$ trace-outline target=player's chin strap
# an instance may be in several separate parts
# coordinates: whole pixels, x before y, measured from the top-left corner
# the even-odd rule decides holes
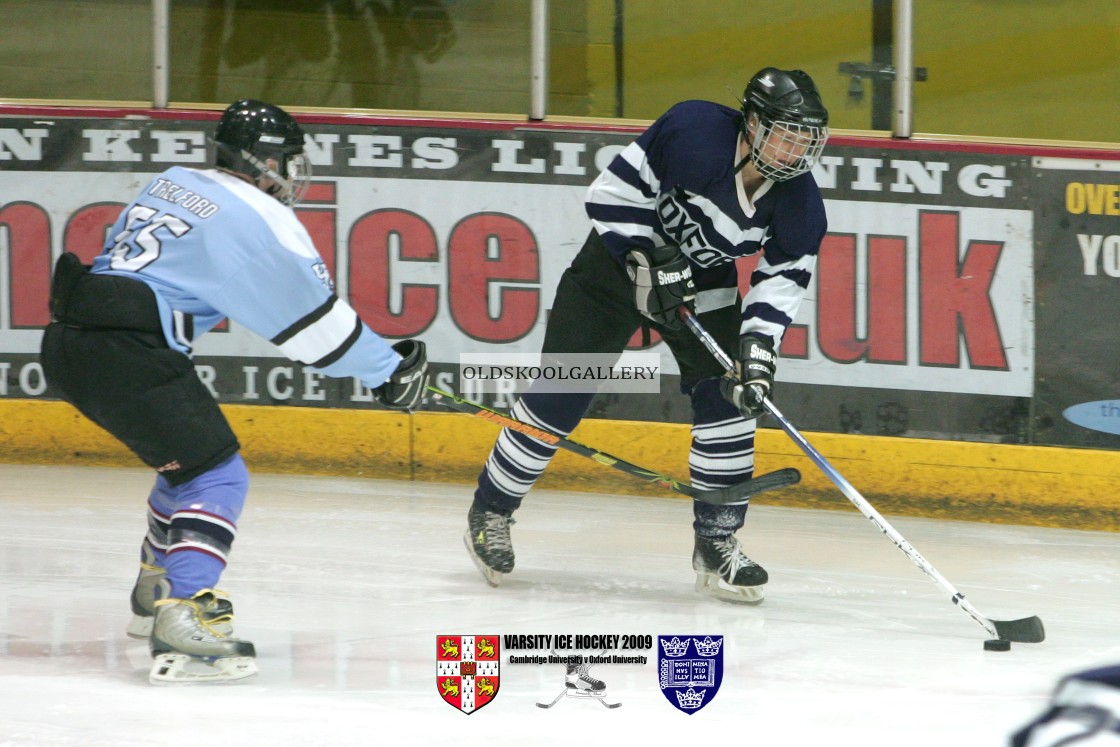
[[[291,205],[295,202],[293,198],[296,193],[296,188],[292,181],[267,165],[268,164],[245,150],[240,150],[240,155],[264,176],[273,181],[274,185],[267,192],[271,197],[279,195],[279,199],[286,204]]]
[[[745,116],[740,123],[740,130],[743,140],[748,145],[747,155],[742,158],[734,168],[733,173],[738,174],[752,159],[753,149],[747,129]]]
[[[258,178],[267,178],[275,183],[265,192],[270,196],[276,197],[286,205],[292,206],[299,202],[302,191],[297,188],[293,181],[273,169],[264,161],[245,150],[236,148],[225,143],[214,141],[216,147],[226,152],[238,155],[257,170],[259,174]]]
[[[763,404],[767,411],[788,435],[809,458],[840,490],[849,500],[921,570],[936,581],[950,596],[952,602],[967,613],[991,635],[1007,641],[1038,643],[1045,638],[1042,622],[1037,616],[1009,621],[993,620],[984,616],[901,535],[801,434],[767,397],[763,397]],[[730,375],[737,375],[733,361],[687,307],[681,306],[679,312],[682,320]]]

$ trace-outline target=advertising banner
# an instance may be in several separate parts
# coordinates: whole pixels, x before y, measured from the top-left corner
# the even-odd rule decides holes
[[[1120,161],[1111,161],[1035,158],[1035,204],[1039,218],[1036,239],[1038,250],[1036,324],[1040,338],[1051,343],[1038,359],[1038,374],[1034,402],[1037,439],[1043,443],[1066,443],[1097,448],[1120,447],[1120,363],[1117,356],[1117,321],[1120,317]]]
[[[1042,167],[1028,153],[886,147],[848,137],[829,145],[814,174],[825,199],[830,224],[814,279],[781,348],[775,395],[786,413],[804,429],[1003,442],[1114,446],[1116,431],[1083,426],[1087,416],[1062,412],[1085,403],[1118,400],[1116,365],[1108,366],[1109,290],[1120,274],[1115,182],[1072,169]],[[418,337],[427,343],[437,385],[500,408],[511,405],[519,384],[511,379],[480,386],[461,377],[461,357],[538,354],[557,281],[591,230],[582,205],[586,186],[638,131],[459,122],[404,124],[320,117],[306,126],[315,182],[296,210],[336,280],[337,288],[374,330],[391,339]],[[156,174],[172,165],[207,166],[211,120],[0,118],[0,397],[51,397],[36,363],[53,262],[64,250],[92,259],[121,208]],[[274,346],[230,322],[197,341],[195,369],[220,402],[322,407],[374,407],[370,394],[354,381],[331,380],[282,357]],[[660,394],[606,391],[592,404],[592,417],[690,422],[688,398],[677,395],[676,363],[657,339],[645,352],[659,356]],[[741,287],[754,263],[740,260]]]

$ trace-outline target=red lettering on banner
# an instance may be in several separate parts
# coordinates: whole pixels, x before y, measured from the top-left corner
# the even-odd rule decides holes
[[[806,360],[809,356],[808,349],[809,330],[807,325],[791,324],[787,329],[782,340],[779,352],[781,358]]]
[[[920,284],[920,364],[932,366],[959,366],[959,339],[963,337],[971,368],[1007,370],[1008,366],[990,295],[995,269],[1004,246],[1003,242],[970,241],[961,262],[959,248],[959,213],[922,210],[919,216]]]
[[[648,333],[649,341],[649,345],[643,345],[643,329],[639,328],[631,337],[626,345],[626,349],[639,350],[646,350],[660,343],[661,341],[661,336],[655,329],[649,328]]]
[[[864,359],[872,362],[904,364],[906,360],[906,240],[900,237],[869,237],[867,256],[867,329],[864,338],[857,333],[856,237],[851,235],[828,234],[822,244],[818,265],[818,341],[822,354],[836,362],[849,363]]]
[[[9,285],[11,304],[11,328],[33,328],[45,326],[49,321],[48,299],[52,265],[51,250],[51,227],[49,214],[41,207],[27,202],[12,202],[0,209],[0,228],[7,228],[9,252]]]
[[[470,337],[487,342],[510,342],[526,336],[536,322],[540,307],[540,280],[539,249],[530,229],[521,221],[507,214],[481,213],[467,217],[454,228],[449,239],[448,257],[449,269],[448,295],[452,319]],[[498,294],[497,315],[491,316],[489,308],[491,292],[496,285]],[[500,287],[506,283],[536,284],[531,287],[519,288]]]
[[[125,205],[124,203],[111,202],[87,205],[74,213],[68,221],[64,233],[63,242],[64,250],[76,254],[84,263],[89,264],[102,251],[110,229],[116,221]]]
[[[297,217],[307,230],[315,247],[326,265],[332,277],[336,277],[337,225],[337,216],[336,199],[337,185],[333,182],[317,182],[310,185],[299,205],[294,211]]]
[[[375,332],[386,337],[414,337],[432,324],[438,312],[439,290],[435,285],[400,283],[400,310],[395,312],[392,307],[394,248],[401,262],[433,262],[439,259],[439,250],[433,228],[424,219],[414,213],[401,210],[379,210],[364,215],[355,222],[350,233],[349,274],[349,292],[351,305]]]

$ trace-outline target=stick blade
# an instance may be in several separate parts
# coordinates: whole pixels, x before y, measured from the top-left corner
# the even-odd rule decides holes
[[[801,473],[795,468],[783,468],[745,481],[728,487],[712,490],[697,490],[693,496],[696,500],[715,505],[739,505],[748,503],[750,498],[754,495],[794,485],[801,481]]]
[[[1008,621],[991,620],[1000,638],[1014,642],[1033,643],[1042,642],[1045,638],[1045,633],[1042,621],[1036,616]]]

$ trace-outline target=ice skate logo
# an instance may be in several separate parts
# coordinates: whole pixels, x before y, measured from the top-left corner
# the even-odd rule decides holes
[[[553,708],[564,696],[597,701],[610,710],[621,706],[620,702],[611,703],[607,702],[607,692],[606,683],[591,675],[590,670],[593,664],[586,663],[585,657],[578,655],[571,655],[565,665],[565,676],[564,689],[559,692],[552,701],[547,703],[537,702],[538,707],[544,709]],[[553,656],[559,658],[554,649]]]
[[[667,700],[675,707],[689,715],[696,713],[713,700],[722,682],[723,670],[723,636],[659,636],[660,650],[658,660],[659,685]]]
[[[495,635],[478,636],[468,635],[438,635],[436,643],[437,673],[437,689],[442,699],[464,713],[469,715],[494,699],[499,689],[500,649],[500,639]]]

